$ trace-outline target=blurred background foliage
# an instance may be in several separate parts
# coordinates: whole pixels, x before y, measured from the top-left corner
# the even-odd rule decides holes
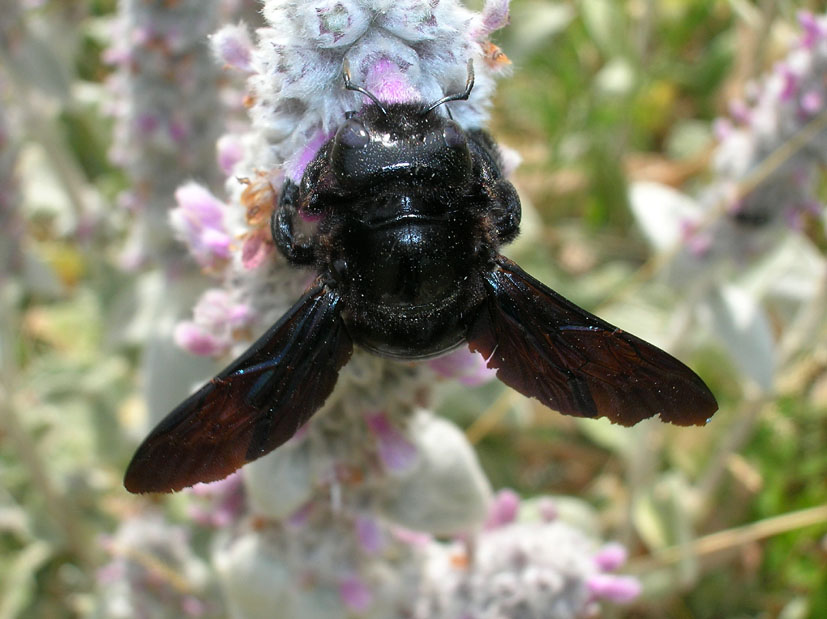
[[[511,251],[538,277],[583,306],[601,311],[667,346],[698,370],[719,397],[721,410],[706,428],[689,430],[646,423],[630,430],[558,416],[493,383],[470,392],[451,385],[439,386],[440,411],[465,426],[495,487],[511,486],[524,494],[572,495],[595,506],[606,538],[617,538],[631,549],[630,571],[643,578],[645,595],[618,617],[827,617],[827,361],[824,282],[801,346],[776,370],[773,390],[761,392],[742,376],[715,338],[673,320],[687,301],[659,280],[663,267],[637,226],[627,199],[632,181],[655,181],[689,191],[706,183],[714,144],[713,121],[787,50],[800,9],[819,10],[818,3],[777,0],[513,0],[512,25],[495,40],[514,63],[513,75],[501,82],[493,110],[492,133],[524,158],[515,178],[527,207],[525,231]],[[92,616],[95,608],[96,572],[107,560],[100,539],[142,506],[122,489],[120,479],[137,437],[135,419],[141,416],[140,337],[126,337],[122,303],[136,282],[117,260],[131,220],[117,200],[128,179],[108,158],[112,127],[105,81],[111,70],[103,60],[116,0],[42,0],[19,9],[22,28],[3,28],[0,91],[6,124],[0,147],[14,162],[1,190],[12,197],[19,228],[3,223],[2,242],[14,256],[0,278],[2,307],[0,365],[0,618]],[[26,55],[11,58],[9,37],[25,37]],[[818,246],[818,235],[801,235],[797,242]],[[775,335],[781,339],[783,326],[769,312]]]

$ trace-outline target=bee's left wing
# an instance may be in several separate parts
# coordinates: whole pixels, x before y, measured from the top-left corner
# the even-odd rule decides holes
[[[352,343],[339,314],[340,296],[320,283],[310,290],[272,327],[241,356],[162,420],[139,447],[128,468],[124,482],[126,489],[135,493],[176,491],[199,482],[209,482],[225,477],[243,465],[264,455],[288,440],[323,404],[335,386],[339,371],[352,355]]]
[[[688,367],[664,351],[607,323],[564,298],[528,274],[512,261],[499,256],[493,269],[483,277],[487,295],[470,327],[467,338],[471,349],[480,352],[488,361],[488,367],[497,369],[497,378],[528,397],[534,397],[547,406],[564,414],[585,417],[608,417],[612,422],[627,426],[659,414],[662,420],[679,425],[703,425],[717,409],[717,402],[702,380]]]

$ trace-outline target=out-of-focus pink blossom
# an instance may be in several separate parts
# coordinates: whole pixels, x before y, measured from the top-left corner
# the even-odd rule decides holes
[[[403,472],[409,470],[416,462],[418,455],[417,449],[390,421],[386,413],[379,412],[365,415],[365,419],[369,429],[377,441],[377,451],[382,462],[388,471],[397,472]]]
[[[247,326],[254,317],[252,310],[246,304],[234,302],[227,291],[222,289],[209,289],[203,293],[194,310],[192,321],[183,321],[177,325],[174,334],[175,341],[181,348],[199,356],[218,356],[228,353],[235,341],[234,332]]]
[[[270,230],[266,228],[256,231],[252,233],[243,241],[241,258],[244,268],[250,270],[256,269],[267,263],[268,258],[273,255],[275,248],[272,242]]]
[[[213,48],[220,61],[232,68],[247,73],[252,71],[251,65],[253,46],[248,29],[244,24],[224,26],[212,36],[212,42]]]
[[[227,176],[232,175],[237,163],[242,160],[244,154],[243,149],[243,145],[240,136],[231,132],[220,137],[216,144],[217,154],[217,161],[223,173]]]
[[[801,46],[807,49],[811,48],[817,43],[827,37],[827,24],[819,20],[816,16],[809,12],[801,10],[798,14],[798,20],[803,32],[801,40]]]
[[[408,545],[420,548],[424,548],[433,541],[433,537],[430,534],[401,527],[396,526],[391,529],[391,533],[394,538]]]
[[[173,336],[177,346],[197,356],[215,357],[222,355],[228,351],[228,344],[225,339],[217,337],[213,334],[209,332],[203,327],[191,321],[183,321],[176,325]]]
[[[186,243],[192,255],[202,267],[213,269],[223,264],[230,257],[231,239],[224,226],[223,213],[226,206],[206,188],[193,181],[176,189],[175,196],[178,205],[170,214],[170,221],[179,239]]]
[[[642,590],[640,582],[635,578],[627,576],[622,576],[607,574],[595,574],[588,579],[587,585],[589,590],[594,597],[618,603],[629,603],[638,597]]]
[[[486,37],[493,32],[505,27],[509,22],[509,0],[487,0],[482,11],[480,22],[476,29],[475,35],[481,39]]]
[[[615,570],[622,566],[626,561],[628,557],[628,552],[624,546],[616,542],[612,542],[603,546],[594,557],[595,562],[600,569],[606,572]]]
[[[363,613],[369,609],[373,601],[373,595],[364,580],[357,575],[352,574],[343,578],[339,585],[339,593],[343,603],[352,611],[358,613]]]
[[[240,472],[236,472],[226,478],[215,482],[207,483],[199,483],[186,491],[199,498],[198,502],[190,505],[190,517],[203,526],[220,529],[227,527],[238,520],[244,512],[245,502],[245,496],[243,483]]]
[[[385,545],[385,541],[382,529],[376,519],[366,514],[360,514],[356,519],[354,524],[357,538],[363,550],[369,554],[375,554],[381,551]]]
[[[494,529],[514,522],[519,511],[520,503],[520,498],[518,494],[510,489],[504,489],[499,491],[492,502],[488,518],[485,525],[486,529]]]
[[[559,511],[556,503],[551,497],[542,497],[537,501],[537,505],[540,517],[543,522],[549,523],[555,521],[559,516]]]
[[[477,386],[493,380],[496,376],[496,370],[488,368],[485,359],[479,353],[473,353],[464,347],[445,355],[433,359],[428,362],[429,366],[438,374],[446,378],[454,379],[466,386]]]

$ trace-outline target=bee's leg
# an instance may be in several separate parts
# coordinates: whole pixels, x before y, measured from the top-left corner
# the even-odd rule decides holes
[[[508,243],[515,239],[519,232],[519,227],[521,219],[521,205],[516,190],[510,182],[502,179],[486,188],[488,193],[492,198],[490,214],[496,230],[498,241],[502,244]]]
[[[298,185],[288,180],[284,185],[278,207],[274,211],[271,221],[271,230],[273,238],[275,244],[288,261],[296,265],[312,265],[315,261],[315,246],[313,240],[295,234],[293,224],[295,218],[299,216],[297,204]]]
[[[518,235],[521,218],[521,204],[515,188],[503,175],[501,158],[499,148],[494,140],[485,131],[478,129],[468,131],[469,141],[475,168],[474,175],[478,178],[488,206],[490,219],[499,243],[504,244],[510,242]]]

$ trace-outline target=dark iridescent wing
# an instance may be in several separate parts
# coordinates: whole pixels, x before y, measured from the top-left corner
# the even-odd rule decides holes
[[[176,491],[199,482],[209,482],[225,477],[243,465],[264,455],[288,440],[325,401],[333,389],[340,369],[351,358],[352,342],[339,315],[340,296],[320,284],[305,294],[277,323],[234,362],[162,420],[139,447],[128,468],[124,482],[126,489],[135,493]]]
[[[680,425],[703,425],[717,409],[717,402],[702,380],[684,364],[660,349],[611,325],[570,302],[529,275],[513,262],[500,256],[494,269],[485,275],[484,280],[487,296],[469,330],[468,339],[470,348],[483,354],[490,368],[497,368],[498,378],[524,395],[535,398],[547,406],[564,414],[585,417],[607,417],[613,422],[628,426],[658,414],[665,421]]]

